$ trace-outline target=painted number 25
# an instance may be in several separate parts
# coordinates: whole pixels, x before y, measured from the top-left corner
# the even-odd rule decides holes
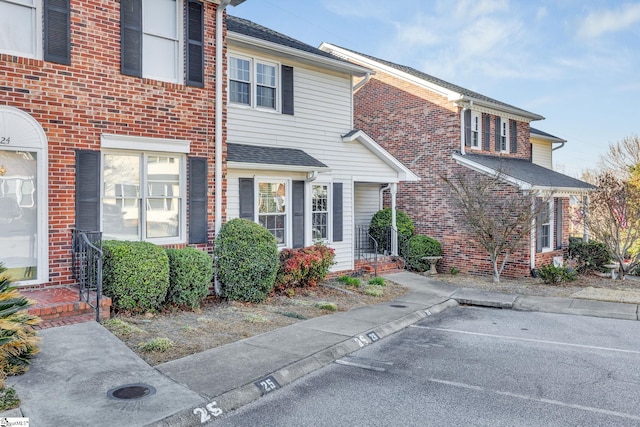
[[[222,415],[223,411],[215,405],[218,404],[214,401],[208,404],[207,404],[205,408],[201,408],[199,407],[194,409],[193,412],[195,415],[199,415],[201,424],[202,424],[210,420],[212,415],[215,417]]]

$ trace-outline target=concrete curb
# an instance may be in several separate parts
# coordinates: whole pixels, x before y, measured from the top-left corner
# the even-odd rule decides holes
[[[424,308],[379,326],[368,332],[354,336],[284,367],[255,379],[248,383],[214,397],[204,402],[203,407],[209,406],[220,410],[218,416],[236,409],[255,401],[265,395],[256,385],[257,382],[264,381],[268,379],[275,379],[280,388],[293,382],[300,378],[334,362],[339,359],[362,348],[408,327],[429,316],[440,313],[449,308],[460,305],[453,299],[449,299],[443,302]],[[195,412],[197,407],[179,412],[159,421],[146,425],[150,427],[188,427],[198,423]],[[212,421],[215,417],[211,417],[206,422]]]

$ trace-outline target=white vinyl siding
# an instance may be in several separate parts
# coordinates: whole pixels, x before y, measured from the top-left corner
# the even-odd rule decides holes
[[[532,163],[537,164],[546,168],[552,169],[552,148],[551,143],[535,141],[531,140],[532,148]]]
[[[369,225],[374,214],[382,208],[380,201],[380,184],[362,183],[355,183],[354,191],[355,193],[355,213],[354,211],[355,225],[358,226]]]

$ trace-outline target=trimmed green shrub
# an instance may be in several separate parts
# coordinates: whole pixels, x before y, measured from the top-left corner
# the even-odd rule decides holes
[[[149,311],[158,311],[164,302],[169,285],[169,259],[164,249],[148,242],[114,241],[104,241],[103,246],[103,292],[112,299],[114,309],[137,313],[143,313]]]
[[[266,229],[255,223],[245,219],[232,219],[223,225],[216,238],[214,254],[217,273],[221,286],[221,295],[232,300],[260,303],[267,299],[275,285],[275,280],[279,265],[277,244],[273,235]]]
[[[381,277],[376,277],[369,279],[368,282],[369,285],[381,286],[385,286],[385,279]]]
[[[545,284],[556,284],[564,282],[568,282],[576,280],[577,276],[577,272],[564,266],[555,267],[553,263],[549,263],[551,264],[540,266],[537,270],[538,276],[542,279]]]
[[[189,307],[193,309],[199,307],[201,302],[207,295],[213,279],[213,260],[206,252],[188,247],[181,249],[167,249],[166,251],[169,261],[169,286],[166,298],[166,302]]]
[[[391,227],[392,219],[392,213],[390,207],[377,211],[372,218],[369,229],[369,234],[378,242],[379,252],[382,253],[384,249],[390,246],[390,242],[387,241],[389,237],[387,233],[388,229]],[[399,236],[398,242],[411,237],[414,233],[414,225],[412,220],[404,211],[396,210],[396,224]]]
[[[319,243],[312,246],[296,249],[284,249],[279,252],[279,267],[276,279],[276,290],[281,291],[297,287],[314,287],[326,277],[335,257],[335,250]]]
[[[569,239],[569,258],[574,259],[577,263],[576,269],[580,274],[592,271],[599,271],[604,272],[608,270],[602,266],[609,263],[612,257],[606,246],[602,243],[592,240],[585,242],[581,238],[571,237]]]
[[[33,304],[18,291],[5,274],[6,268],[0,262],[0,389],[4,387],[3,379],[7,376],[24,374],[28,369],[32,358],[39,350],[38,345],[40,340],[32,326],[40,323],[40,318],[29,314],[26,309]]]
[[[442,248],[440,243],[436,240],[430,237],[422,235],[413,235],[403,246],[401,252],[404,259],[409,269],[421,272],[429,269],[431,264],[427,261],[422,259],[423,257],[442,256]]]

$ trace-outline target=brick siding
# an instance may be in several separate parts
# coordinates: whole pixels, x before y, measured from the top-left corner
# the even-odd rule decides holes
[[[464,229],[462,216],[452,205],[448,185],[440,177],[449,176],[461,170],[468,170],[454,161],[451,154],[461,149],[461,110],[444,96],[379,71],[362,87],[354,95],[354,113],[355,127],[363,130],[422,179],[418,182],[402,183],[398,187],[397,208],[408,213],[415,223],[416,232],[434,237],[442,243],[444,256],[439,268],[446,272],[454,267],[465,273],[489,275],[493,272],[489,256]],[[530,159],[529,124],[523,121],[517,122],[517,153],[495,153],[495,116],[490,115],[490,150],[476,149],[465,148],[469,152]],[[530,238],[525,238],[520,248],[511,255],[503,274],[508,277],[522,277],[530,274],[530,261],[529,254]],[[559,250],[536,255],[536,263],[546,262],[563,252]],[[563,229],[568,227],[568,212],[564,217]],[[504,191],[515,191],[514,187],[505,184]]]
[[[107,134],[190,140],[190,155],[209,158],[209,207],[208,218],[210,242],[214,236],[214,176],[215,28],[215,12],[217,5],[204,1],[205,37],[205,87],[199,88],[122,75],[120,71],[120,21],[119,2],[110,0],[79,1],[71,0],[71,65],[62,65],[45,61],[0,54],[0,98],[4,104],[18,108],[34,117],[44,129],[48,140],[49,266],[50,285],[72,284],[70,265],[71,255],[71,233],[75,220],[75,149],[100,150],[100,135]],[[223,207],[226,188],[223,183]],[[199,245],[210,250],[211,245]]]

